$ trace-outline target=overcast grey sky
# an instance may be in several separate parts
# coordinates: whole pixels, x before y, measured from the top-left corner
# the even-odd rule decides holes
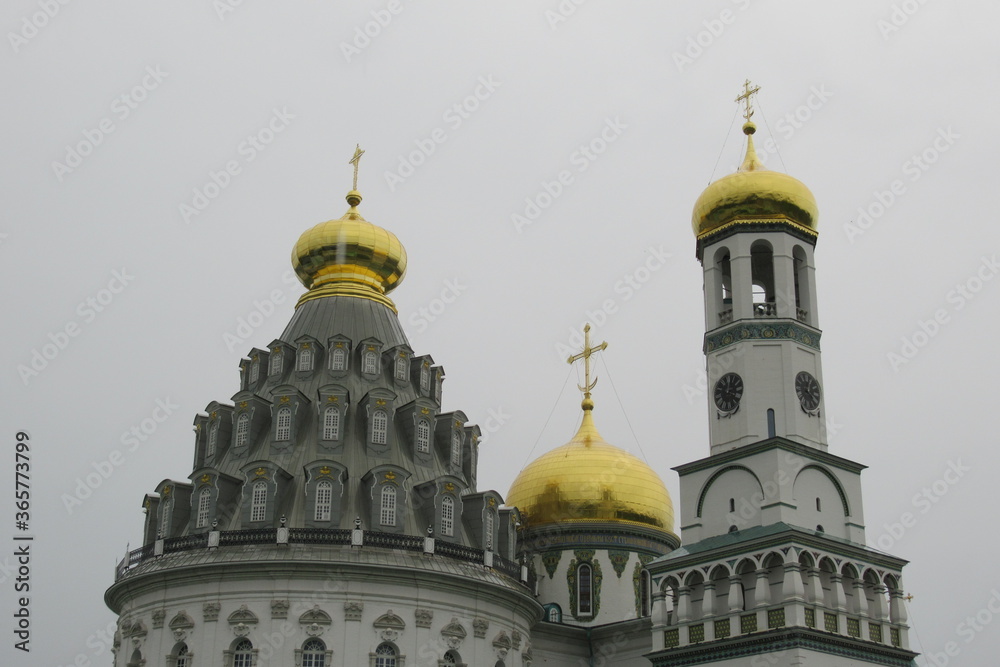
[[[0,226],[0,279],[7,322],[0,360],[5,450],[0,469],[13,469],[15,432],[31,433],[33,650],[28,658],[13,650],[11,557],[0,555],[4,627],[0,663],[26,665],[109,664],[99,633],[114,619],[101,599],[118,560],[141,540],[141,499],[164,478],[184,480],[191,471],[193,414],[236,393],[238,359],[280,334],[302,289],[288,280],[290,249],[304,229],[344,213],[355,142],[364,148],[359,184],[366,218],[395,232],[410,254],[407,276],[393,296],[415,351],[430,354],[447,369],[444,404],[493,429],[481,450],[480,486],[505,492],[524,463],[571,438],[580,414],[563,347],[587,319],[610,345],[598,367],[595,420],[606,439],[648,459],[677,499],[676,465],[708,455],[703,369],[701,275],[690,225],[691,207],[705,185],[735,168],[743,152],[733,99],[747,76],[760,86],[757,137],[768,167],[791,173],[812,188],[820,208],[817,274],[831,452],[870,465],[863,478],[869,541],[913,562],[904,570],[916,649],[940,654],[954,641],[952,664],[989,665],[1000,650],[1000,624],[989,610],[967,625],[1000,591],[997,528],[988,515],[996,507],[998,328],[1000,233],[992,200],[998,151],[997,4],[985,1],[845,0],[835,3],[747,0],[673,3],[546,0],[497,3],[217,1],[179,4],[9,0],[3,7],[4,214]],[[2,477],[4,555],[13,551],[13,473]],[[90,488],[86,477],[99,469],[108,473]],[[908,512],[912,526],[891,532]]]

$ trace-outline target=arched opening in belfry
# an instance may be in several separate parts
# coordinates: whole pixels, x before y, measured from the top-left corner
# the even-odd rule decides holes
[[[776,315],[774,272],[773,249],[768,242],[758,240],[751,245],[751,274],[753,305],[753,312],[755,317],[771,317]]]

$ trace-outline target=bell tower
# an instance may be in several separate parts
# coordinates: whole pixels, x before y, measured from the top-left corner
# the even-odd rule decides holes
[[[826,451],[826,441],[815,278],[814,252],[818,211],[812,194],[806,186],[787,174],[767,170],[757,157],[753,141],[754,132],[752,97],[760,89],[747,83],[737,100],[744,106],[743,132],[747,139],[746,155],[737,172],[712,183],[695,203],[693,225],[697,240],[697,254],[704,271],[705,327],[704,352],[706,356],[711,450],[713,454],[744,446],[765,438],[778,436]]]

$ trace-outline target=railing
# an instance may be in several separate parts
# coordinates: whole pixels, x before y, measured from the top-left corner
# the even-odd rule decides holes
[[[808,318],[808,311],[805,309],[796,307],[796,316],[799,321],[803,322],[807,322]]]
[[[718,313],[719,320],[719,324],[722,325],[730,323],[733,321],[733,309],[729,308]]]
[[[348,529],[289,528],[288,543],[345,546],[351,545],[352,530]],[[401,550],[415,552],[423,552],[425,547],[425,537],[370,531],[363,531],[363,547]],[[273,528],[229,531],[219,531],[219,547],[277,544],[278,530]],[[486,563],[486,550],[435,540],[434,554],[460,561],[481,565]],[[169,554],[207,548],[209,543],[209,532],[162,540],[162,554]],[[130,570],[155,557],[156,543],[151,543],[128,553],[115,567],[115,581],[122,579]],[[521,580],[522,565],[504,558],[494,553],[492,559],[492,569],[518,582],[529,589],[534,590],[536,576],[529,571],[526,582]]]
[[[768,317],[775,317],[777,314],[776,304],[772,302],[753,303],[753,313],[755,318]]]

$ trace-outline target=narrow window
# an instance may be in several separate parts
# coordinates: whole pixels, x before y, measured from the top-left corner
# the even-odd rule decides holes
[[[775,413],[773,409],[768,409],[766,415],[767,421],[767,425],[768,437],[772,438],[776,436],[775,421]]]
[[[365,352],[363,360],[363,373],[372,375],[377,373],[377,356],[375,352],[370,350]]]
[[[552,605],[548,610],[548,621],[554,623],[561,623],[561,609],[556,605]]]
[[[259,375],[259,358],[255,356],[251,364],[250,373],[250,383],[254,383],[258,381]]]
[[[331,355],[331,370],[336,371],[341,371],[345,370],[346,364],[346,351],[342,348],[339,347],[334,349]]]
[[[592,570],[590,564],[584,563],[579,565],[577,570],[579,610],[579,615],[592,615]]]
[[[276,433],[276,439],[280,441],[285,441],[290,440],[290,435],[292,416],[291,408],[287,407],[283,407],[278,410],[277,416]]]
[[[209,514],[211,493],[210,489],[204,488],[200,493],[198,503],[196,525],[197,528],[201,528],[207,525]]]
[[[420,376],[420,385],[421,389],[425,392],[429,392],[430,388],[430,374],[428,364],[424,363],[426,364],[421,365]]]
[[[265,520],[265,512],[267,496],[267,482],[261,481],[254,484],[252,490],[252,498],[250,522],[259,522]]]
[[[172,498],[168,498],[163,502],[161,514],[161,537],[166,538],[170,536],[172,519],[172,510],[173,502]]]
[[[416,447],[418,452],[425,453],[429,453],[430,433],[430,426],[428,420],[424,419],[420,419],[417,424],[416,433]]]
[[[331,517],[333,483],[327,480],[323,480],[316,484],[315,499],[315,506],[314,521],[329,521]]]
[[[375,656],[374,667],[397,667],[397,654],[395,649],[389,643],[383,643],[378,646],[375,651]]]
[[[392,527],[396,525],[396,494],[394,486],[387,484],[383,486],[381,493],[380,520],[380,525]]]
[[[339,431],[340,413],[338,407],[330,406],[324,410],[323,429],[323,440],[337,440],[339,437]]]
[[[177,651],[175,656],[174,667],[190,667],[190,655],[186,644],[182,644],[180,648]]]
[[[442,500],[441,521],[441,531],[443,535],[450,537],[454,535],[454,499],[450,496],[444,496]]]
[[[245,412],[240,414],[237,420],[237,424],[235,446],[240,447],[245,446],[247,443],[249,433],[250,419],[250,414]]]
[[[730,500],[729,498],[729,512],[735,512],[735,499],[731,498]]]
[[[456,467],[461,467],[462,452],[461,450],[462,442],[461,434],[457,431],[453,431],[451,447],[451,464]]]
[[[493,549],[494,544],[494,538],[495,522],[493,510],[487,510],[486,515],[485,527],[486,543],[487,548]]]
[[[299,352],[297,369],[300,371],[308,371],[312,369],[313,352],[311,348],[302,347]]]
[[[303,646],[301,667],[325,667],[326,648],[324,643],[321,640],[313,638],[305,642]]]
[[[642,570],[640,576],[640,592],[641,616],[649,616],[651,607],[650,592],[650,573],[646,570]]]
[[[276,375],[280,373],[282,369],[282,354],[280,349],[277,349],[272,352],[270,359],[270,366],[269,375]]]
[[[397,380],[404,381],[407,379],[407,359],[404,353],[396,357],[395,366],[395,377]]]
[[[206,451],[206,457],[213,457],[217,448],[218,434],[220,423],[221,422],[217,419],[212,422],[209,431],[209,436]]]
[[[817,497],[816,500],[816,508],[817,512],[821,512],[822,511],[821,506],[821,499]]]
[[[235,647],[233,655],[233,667],[252,667],[253,646],[249,639],[241,639]]]
[[[373,444],[378,444],[383,445],[387,443],[387,423],[388,425],[387,413],[383,410],[377,410],[373,413],[372,422],[372,440]]]

